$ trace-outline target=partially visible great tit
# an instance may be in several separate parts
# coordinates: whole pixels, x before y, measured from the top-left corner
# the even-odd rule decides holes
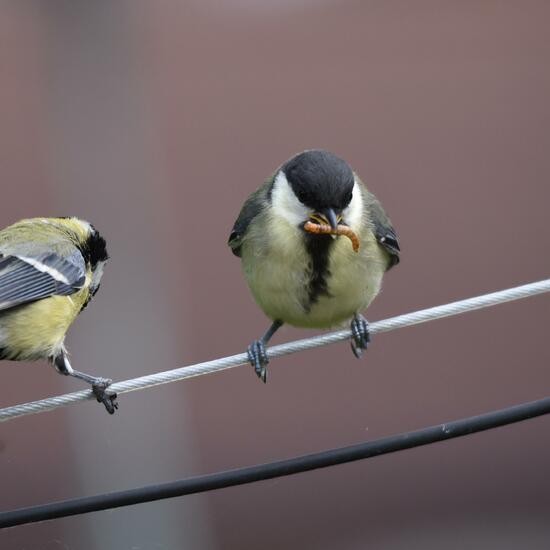
[[[351,320],[352,350],[359,359],[370,340],[368,323],[360,312],[368,307],[379,291],[384,273],[400,261],[400,248],[396,234],[382,206],[345,161],[331,153],[321,150],[308,150],[289,159],[258,189],[246,200],[231,232],[228,243],[235,255],[241,258],[246,279],[255,300],[272,322],[267,332],[247,348],[248,357],[258,376],[265,382],[268,360],[265,347],[271,337],[285,323],[298,327],[317,328],[330,328]],[[339,224],[351,229],[359,241],[359,251],[354,251],[349,239],[337,234],[317,234],[307,231],[307,222],[328,226],[335,233]]]
[[[24,219],[0,231],[0,359],[27,361],[46,359],[50,361],[59,373],[76,377],[90,383],[98,401],[103,403],[109,413],[113,414],[117,406],[115,393],[107,389],[112,380],[92,376],[72,369],[64,343],[65,333],[76,317],[88,304],[99,288],[104,266],[108,258],[105,241],[92,225],[86,221],[73,217],[68,218],[44,218]]]

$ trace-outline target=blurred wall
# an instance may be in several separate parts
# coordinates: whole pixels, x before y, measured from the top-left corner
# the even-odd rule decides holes
[[[0,202],[1,225],[32,215],[79,215],[92,221],[107,237],[112,258],[99,296],[71,330],[68,342],[74,362],[82,370],[123,379],[239,352],[269,325],[249,295],[237,261],[225,246],[229,230],[245,197],[285,159],[304,148],[326,147],[348,160],[388,209],[402,242],[403,262],[386,277],[384,290],[367,315],[372,320],[549,277],[547,225],[550,130],[550,37],[546,29],[550,8],[546,2],[278,2],[162,2],[4,2],[0,9],[0,158],[3,198]],[[550,301],[543,296],[377,337],[362,362],[355,361],[346,344],[274,360],[265,388],[246,367],[120,397],[120,411],[112,418],[92,403],[14,421],[0,426],[0,458],[4,473],[1,509],[165,481],[359,442],[541,397],[547,393],[549,352],[545,343]],[[548,419],[542,419],[370,461],[249,486],[0,532],[0,548],[266,548],[547,548],[549,536]],[[4,363],[1,407],[77,389],[80,384],[57,376],[47,365]],[[281,342],[311,333],[285,327],[274,341]]]

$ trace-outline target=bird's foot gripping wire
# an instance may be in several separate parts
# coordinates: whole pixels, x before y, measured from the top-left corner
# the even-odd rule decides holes
[[[248,347],[247,352],[248,358],[257,375],[265,384],[267,380],[267,367],[269,360],[267,356],[265,344],[262,339],[253,341]]]
[[[370,341],[370,336],[369,325],[366,319],[360,314],[356,314],[351,323],[351,330],[352,334],[351,347],[356,358],[361,358],[363,354],[363,351],[367,349]]]
[[[283,322],[279,320],[275,320],[263,336],[259,340],[255,340],[247,349],[247,353],[249,361],[255,370],[258,377],[266,384],[267,379],[267,366],[269,362],[266,350],[266,345],[275,333],[283,324]]]
[[[114,414],[115,410],[118,409],[118,404],[116,401],[117,397],[117,393],[107,388],[112,384],[112,379],[102,378],[96,378],[96,381],[92,385],[92,391],[98,402],[103,404],[109,414]]]
[[[114,414],[115,410],[118,409],[117,397],[117,393],[107,388],[113,383],[111,379],[93,376],[73,369],[65,352],[60,354],[52,358],[53,365],[59,373],[67,376],[71,376],[84,381],[91,385],[93,393],[97,400],[104,405],[109,414]]]

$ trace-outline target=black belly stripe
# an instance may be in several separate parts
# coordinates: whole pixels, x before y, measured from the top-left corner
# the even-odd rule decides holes
[[[305,311],[309,312],[311,308],[318,300],[320,296],[331,296],[328,287],[328,280],[330,276],[329,263],[329,255],[330,249],[333,243],[333,238],[329,235],[321,235],[305,234],[305,240],[306,250],[310,259],[310,271],[307,291],[308,295],[308,301],[304,306]]]

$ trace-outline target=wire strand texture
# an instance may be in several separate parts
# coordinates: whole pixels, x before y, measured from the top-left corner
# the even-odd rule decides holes
[[[539,281],[475,297],[405,314],[369,324],[371,334],[377,334],[480,309],[511,301],[517,300],[544,293],[550,292],[550,279]],[[175,369],[114,383],[109,388],[120,394],[208,374],[243,365],[248,364],[247,353],[230,356]],[[28,415],[50,411],[64,406],[95,398],[91,390],[83,390],[75,392],[0,409],[0,422],[6,421]],[[346,329],[270,347],[267,351],[269,359],[339,342],[351,338],[351,331]]]

